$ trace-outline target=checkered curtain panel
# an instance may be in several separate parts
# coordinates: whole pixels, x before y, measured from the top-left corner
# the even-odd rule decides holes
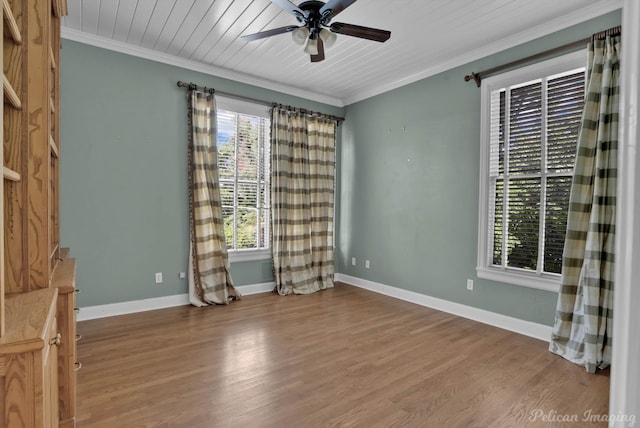
[[[336,122],[327,118],[314,117],[276,107],[272,111],[271,133],[272,143],[272,175],[271,190],[272,212],[272,252],[276,287],[279,294],[309,294],[319,290],[333,287],[334,267],[333,237],[334,233],[334,202]]]
[[[596,368],[604,368],[611,363],[613,303],[617,162],[618,145],[619,71],[620,36],[608,37],[604,40],[596,40],[589,45],[586,96],[578,142],[574,176],[572,185],[563,258],[561,286],[550,346],[550,351],[586,368],[588,372],[595,372]]]
[[[197,307],[212,304],[227,304],[231,299],[240,297],[239,292],[234,288],[229,271],[228,257],[224,232],[218,176],[217,149],[217,124],[214,94],[191,90],[189,96],[189,191],[190,233],[189,282],[190,302]]]

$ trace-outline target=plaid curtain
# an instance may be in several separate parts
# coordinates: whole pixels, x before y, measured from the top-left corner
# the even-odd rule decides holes
[[[604,40],[596,40],[589,45],[586,96],[581,128],[579,135],[574,175],[570,198],[566,237],[563,256],[562,277],[550,347],[550,351],[586,368],[588,372],[594,373],[597,368],[604,368],[611,363],[615,231],[618,134],[620,36],[608,37]]]
[[[272,211],[272,252],[276,287],[279,294],[309,294],[319,290],[333,287],[334,267],[333,237],[334,231],[334,191],[335,167],[336,122],[328,118],[312,117],[306,114],[275,107],[272,111],[271,129],[272,176],[271,189]]]
[[[218,176],[217,149],[217,121],[214,94],[195,90],[189,90],[189,198],[190,226],[189,285],[190,302],[197,307],[209,304],[228,304],[231,299],[240,297],[239,292],[234,288],[229,271],[229,265],[223,223]]]

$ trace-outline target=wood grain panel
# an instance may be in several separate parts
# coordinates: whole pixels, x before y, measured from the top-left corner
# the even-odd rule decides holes
[[[595,375],[547,351],[548,343],[339,283],[335,288],[310,295],[281,297],[270,293],[245,297],[227,306],[200,308],[186,306],[79,323],[85,337],[77,346],[84,366],[78,375],[78,427],[104,428],[122,426],[173,426],[204,428],[215,426],[252,427],[510,427],[543,426],[528,419],[534,409],[581,415],[589,408],[596,414],[608,414],[608,370]],[[606,427],[606,422],[580,425]]]
[[[58,381],[59,379],[58,399],[59,417],[61,425],[75,423],[76,407],[76,402],[75,398],[76,394],[76,384],[75,361],[75,357],[58,355]]]
[[[40,363],[43,371],[44,379],[42,387],[42,412],[43,424],[37,426],[49,427],[53,428],[58,427],[59,413],[58,384],[58,346],[51,342],[58,332],[56,318],[50,325],[45,341],[45,346],[42,353],[38,354],[42,356]],[[36,391],[36,398],[38,396]]]
[[[33,292],[15,294],[6,299],[7,333],[0,341],[0,355],[7,357],[7,366],[4,386],[5,412],[3,416],[6,427],[29,428],[51,427],[51,412],[55,412],[57,421],[57,405],[53,409],[48,401],[51,394],[55,394],[57,404],[57,384],[52,382],[57,382],[57,347],[52,345],[52,338],[57,334],[56,313],[56,301],[58,293],[56,289],[46,289]]]
[[[34,355],[31,351],[26,353],[14,354],[10,356],[8,369],[5,381],[5,408],[4,421],[6,427],[26,428],[35,426],[36,416],[34,410],[35,404],[35,396],[30,393],[36,377],[34,373]]]
[[[0,213],[3,217],[0,220],[0,336],[1,338],[4,334],[6,326],[5,321],[5,307],[4,303],[5,297],[5,283],[4,272],[5,268],[4,253],[5,248],[4,247],[4,182],[0,188]],[[4,149],[0,153],[0,166],[4,166]],[[0,133],[4,128],[3,123],[4,113],[0,118]],[[0,30],[4,31],[2,22],[0,22]],[[0,400],[4,394],[0,393]],[[3,62],[3,54],[0,62]],[[4,413],[0,413],[1,418]],[[2,105],[4,106],[4,100]]]
[[[54,64],[59,63],[60,47],[60,30],[61,22],[60,18],[52,15],[50,29],[49,51],[53,53],[53,58],[50,58],[51,66],[49,73],[51,77],[50,92],[49,102],[50,106],[49,141],[53,140],[54,145],[50,153],[50,186],[51,192],[49,196],[50,206],[50,223],[49,238],[50,244],[53,250],[50,254],[50,264],[52,270],[59,257],[60,240],[59,193],[60,155],[59,157],[60,143],[59,116],[60,108],[60,81],[59,76],[60,68],[56,68]],[[60,8],[66,11],[66,2],[55,0],[61,4]]]
[[[76,350],[76,325],[74,312],[76,291],[75,284],[76,260],[68,258],[69,249],[61,249],[60,254],[62,258],[57,264],[52,276],[51,284],[59,290],[57,312],[58,330],[62,336],[62,342],[58,350],[58,384],[60,426],[75,426],[76,404],[76,382],[75,363],[77,359]]]
[[[27,102],[28,116],[27,132],[29,141],[27,166],[28,191],[27,196],[27,217],[29,272],[30,290],[49,287],[50,266],[49,253],[49,176],[50,172],[49,125],[50,116],[49,107],[50,90],[49,85],[49,40],[51,16],[51,5],[49,1],[28,0],[27,29],[27,36],[29,43],[27,54],[28,74]]]
[[[75,292],[65,292],[60,289],[58,300],[58,318],[59,322],[58,329],[62,337],[62,342],[58,350],[59,408],[61,421],[75,418],[76,386],[75,361],[76,361],[76,325],[73,313]]]
[[[26,274],[27,256],[25,243],[26,239],[26,229],[24,225],[23,209],[25,205],[27,180],[11,184],[5,187],[4,208],[4,228],[5,266],[4,276],[6,293],[13,293],[28,291],[28,278]],[[20,173],[22,177],[26,176],[26,130],[23,125],[26,120],[26,109],[20,110],[6,108],[4,112],[4,165]],[[24,100],[26,96],[25,85],[26,64],[24,60],[24,44],[19,46],[6,42],[3,51],[3,72],[11,82],[20,98]],[[16,0],[7,1],[13,12],[14,18],[21,31],[24,27],[24,15],[23,2]]]
[[[5,392],[6,372],[7,356],[0,356],[2,367],[2,371],[0,374],[0,421],[5,422],[5,398],[6,394]]]

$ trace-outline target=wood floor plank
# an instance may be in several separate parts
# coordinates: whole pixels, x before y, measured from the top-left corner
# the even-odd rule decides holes
[[[78,323],[83,339],[78,344],[78,355],[84,366],[78,373],[78,428],[119,427],[410,427],[607,426],[604,422],[546,423],[535,411],[558,415],[607,414],[609,381],[608,371],[594,375],[548,352],[544,342],[339,283],[335,288],[311,295],[281,297],[272,293],[250,296],[226,306],[199,308],[185,306]]]

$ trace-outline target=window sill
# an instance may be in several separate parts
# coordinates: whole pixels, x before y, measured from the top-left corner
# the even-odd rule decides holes
[[[253,261],[264,260],[268,260],[272,258],[270,249],[262,249],[260,250],[244,250],[228,251],[229,262],[232,263]]]
[[[506,271],[497,269],[485,268],[477,267],[476,270],[479,278],[505,283],[531,288],[558,293],[560,289],[560,276],[555,277],[547,276],[540,276],[523,272]]]

